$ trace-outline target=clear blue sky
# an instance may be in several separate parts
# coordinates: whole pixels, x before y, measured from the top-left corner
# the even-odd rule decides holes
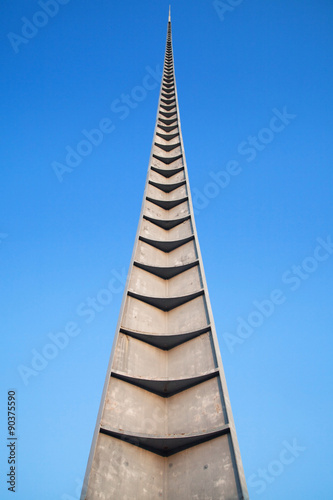
[[[332,473],[332,307],[333,271],[332,186],[333,4],[328,0],[228,0],[216,10],[212,1],[197,0],[172,3],[174,55],[182,127],[201,250],[251,499],[330,500],[333,496]],[[138,221],[155,121],[159,87],[151,75],[162,69],[169,1],[126,2],[58,0],[50,14],[42,14],[38,1],[7,0],[2,3],[1,28],[1,221],[0,225],[1,313],[0,499],[13,498],[3,479],[8,471],[6,441],[6,399],[9,388],[17,390],[18,455],[16,500],[74,500],[78,482],[83,479],[102,389]],[[103,134],[95,134],[93,147],[81,142],[90,130],[103,126]],[[56,347],[52,336],[68,329],[61,349]],[[97,299],[98,310],[85,315],[89,299]],[[50,358],[45,362],[35,356],[44,350]],[[130,104],[119,103],[125,93],[131,96]],[[74,158],[68,152],[79,148],[82,156]],[[226,177],[231,164],[235,175]],[[59,178],[59,163],[66,169]]]

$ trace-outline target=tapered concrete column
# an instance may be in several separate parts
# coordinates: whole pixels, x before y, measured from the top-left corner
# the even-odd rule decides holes
[[[175,499],[218,500],[248,499],[248,495],[223,370],[196,231],[181,130],[173,58],[171,31],[171,18],[169,13],[165,58],[155,130],[139,226],[123,302],[103,394],[81,499],[86,500]]]

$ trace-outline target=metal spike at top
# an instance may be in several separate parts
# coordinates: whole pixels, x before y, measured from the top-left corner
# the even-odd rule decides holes
[[[171,22],[171,5],[169,5],[169,13],[168,22]]]

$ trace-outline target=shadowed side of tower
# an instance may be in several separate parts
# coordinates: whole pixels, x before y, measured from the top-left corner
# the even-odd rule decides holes
[[[179,499],[216,500],[248,499],[248,497],[206,284],[195,225],[180,123],[173,59],[170,12],[169,14],[165,60],[153,143],[140,221],[126,288],[88,464],[81,500]]]

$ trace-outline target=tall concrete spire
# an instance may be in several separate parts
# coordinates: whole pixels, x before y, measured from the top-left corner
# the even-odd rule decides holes
[[[247,491],[208,293],[195,225],[180,123],[173,57],[170,14],[169,10],[165,60],[156,123],[140,220],[121,311],[98,417],[81,498],[83,500],[134,499],[139,500],[232,499],[248,499]]]

